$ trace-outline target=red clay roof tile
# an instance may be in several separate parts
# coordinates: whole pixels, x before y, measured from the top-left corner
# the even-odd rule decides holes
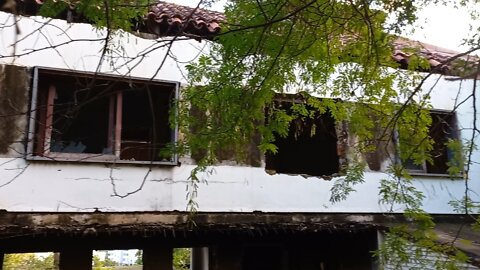
[[[158,1],[150,7],[149,11],[145,17],[146,29],[140,29],[153,34],[154,38],[161,36],[172,36],[179,35],[192,37],[198,39],[213,39],[221,30],[220,24],[227,19],[223,13],[198,8],[194,8],[166,2],[162,1]],[[475,69],[480,61],[479,57],[470,55],[466,55],[459,57],[453,61],[448,60],[460,53],[458,52],[401,37],[394,40],[392,46],[393,47],[392,58],[399,64],[400,68],[407,68],[411,60],[413,55],[426,59],[430,64],[430,68],[421,71],[430,71],[446,75],[463,76]],[[36,14],[39,5],[43,4],[43,0],[16,0],[25,10],[20,14],[31,15]],[[8,9],[0,6],[0,10],[9,11]]]
[[[150,32],[159,36],[166,35],[185,35],[200,38],[205,38],[210,39],[220,32],[220,22],[225,21],[225,17],[222,13],[199,8],[195,8],[159,1],[150,8],[146,18],[147,27]]]
[[[477,65],[479,64],[480,58],[473,55],[463,55],[452,61],[450,59],[462,53],[455,51],[443,48],[433,45],[416,41],[401,37],[397,37],[393,42],[393,52],[392,56],[395,61],[401,65],[399,67],[406,68],[412,56],[420,57],[427,60],[430,65],[430,69],[426,70],[446,75],[454,75],[452,76],[465,75],[470,71],[475,70]]]
[[[159,36],[166,35],[183,35],[211,39],[221,31],[220,24],[226,20],[225,16],[222,13],[203,9],[198,9],[160,1],[152,7],[147,17],[147,23],[149,31]],[[460,57],[454,61],[447,63],[450,58],[455,56],[460,53],[432,45],[399,37],[394,40],[392,45],[393,49],[392,57],[403,69],[407,69],[413,55],[426,59],[430,63],[430,68],[420,71],[433,71],[431,72],[447,75],[465,75],[466,71],[472,70],[480,59],[479,57],[468,55]]]

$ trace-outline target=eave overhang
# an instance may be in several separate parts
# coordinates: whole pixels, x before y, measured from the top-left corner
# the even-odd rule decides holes
[[[165,36],[184,36],[199,40],[205,39],[212,40],[222,32],[222,25],[228,20],[223,13],[200,8],[189,7],[163,1],[158,1],[151,5],[148,10],[142,21],[138,23],[138,29],[131,29],[144,38],[154,39]],[[428,72],[451,76],[457,76],[467,79],[479,79],[480,75],[475,72],[480,62],[480,57],[450,50],[433,45],[416,41],[401,37],[393,39],[392,46],[392,59],[397,63],[399,68],[404,69],[409,69],[409,65],[413,58],[420,58],[425,60],[429,63],[429,67],[417,68],[415,71]],[[28,16],[37,14],[44,0],[0,0],[0,11],[5,11]],[[73,8],[59,14],[59,18],[74,22],[86,22],[84,18],[80,15],[75,13]]]

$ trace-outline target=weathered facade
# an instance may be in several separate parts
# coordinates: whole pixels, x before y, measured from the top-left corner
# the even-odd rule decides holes
[[[389,159],[385,149],[363,157],[368,163],[365,180],[347,200],[334,204],[330,202],[330,190],[354,141],[344,124],[322,119],[332,135],[322,137],[320,147],[331,155],[321,160],[329,164],[325,171],[313,165],[305,172],[297,171],[279,157],[265,157],[252,149],[250,166],[224,162],[203,175],[198,192],[198,214],[189,221],[185,189],[195,163],[193,158],[170,156],[153,158],[150,152],[181,136],[167,121],[168,100],[176,98],[184,83],[185,63],[193,61],[208,48],[208,39],[218,32],[222,14],[202,11],[185,25],[182,19],[191,9],[161,2],[150,12],[145,28],[155,35],[178,34],[179,29],[188,30],[193,40],[176,40],[168,51],[169,36],[151,41],[128,34],[114,37],[111,43],[119,45],[102,59],[98,53],[103,48],[106,31],[93,29],[91,25],[33,17],[20,17],[16,24],[13,15],[0,11],[1,28],[0,63],[0,253],[47,251],[60,252],[61,269],[91,269],[91,251],[95,249],[143,248],[145,269],[171,269],[171,250],[175,247],[195,247],[194,269],[377,269],[371,254],[381,239],[377,236],[390,225],[403,222],[401,206],[381,205],[377,196],[380,180],[389,176],[384,172]],[[424,168],[415,174],[414,185],[425,194],[424,209],[445,224],[466,218],[457,214],[448,202],[463,197],[465,184],[462,178],[450,179],[441,168]],[[467,97],[475,85],[472,80],[452,81],[436,73],[424,84],[425,91],[432,89],[432,102],[437,114],[455,109],[459,138],[468,139],[468,129],[472,127],[473,111],[471,101],[458,105],[455,101]],[[445,54],[428,47],[420,52],[430,60],[437,73],[455,75],[455,67],[440,64]],[[480,186],[480,166],[474,164],[467,181],[473,191]],[[400,64],[408,62],[408,55],[401,51],[402,41],[398,41],[394,57]],[[320,159],[314,154],[306,154],[303,164]],[[153,93],[154,106],[145,102],[147,93]],[[93,89],[100,98],[91,100],[89,92],[82,89]],[[165,65],[157,71],[158,64],[165,57]],[[297,145],[290,150],[308,151]],[[287,150],[291,146],[288,140],[282,144]],[[72,88],[82,94],[70,94]],[[75,107],[82,102],[89,105]]]

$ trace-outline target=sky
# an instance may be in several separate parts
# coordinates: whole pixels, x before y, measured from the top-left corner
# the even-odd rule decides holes
[[[415,27],[415,31],[412,35],[408,35],[408,38],[431,44],[448,49],[462,52],[469,48],[465,46],[461,46],[462,39],[469,34],[469,25],[472,21],[469,16],[467,9],[456,9],[451,6],[435,5],[431,4],[417,14],[419,18]],[[188,6],[196,6],[199,0],[168,0],[166,1]],[[223,11],[223,7],[227,0],[219,0],[208,9],[219,11]],[[478,10],[480,10],[480,6],[479,4]]]
[[[434,5],[430,5],[419,13],[417,24],[422,27],[417,27],[415,33],[409,37],[409,38],[428,43],[449,49],[460,51],[468,50],[467,46],[461,46],[462,39],[469,35],[469,24],[473,22],[470,17],[468,10],[464,8],[460,9],[456,9],[452,6]],[[480,3],[478,8],[480,10]],[[478,27],[478,21],[476,23]]]

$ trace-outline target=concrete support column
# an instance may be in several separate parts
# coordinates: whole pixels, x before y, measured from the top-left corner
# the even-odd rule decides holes
[[[56,252],[53,255],[54,262],[54,266],[53,270],[59,270],[60,268],[59,264],[60,262],[60,253]]]
[[[376,250],[378,250],[382,245],[385,239],[384,238],[384,232],[380,231],[382,230],[377,230],[376,234],[377,240]],[[373,262],[372,266],[372,270],[376,270],[383,269],[382,267],[383,263],[381,260],[381,257],[377,256],[379,257],[375,257],[375,259]]]
[[[92,250],[78,250],[72,249],[74,250],[64,250],[60,252],[59,265],[60,270],[92,270]]]
[[[143,270],[173,270],[173,248],[149,248],[143,250]]]
[[[209,254],[208,247],[198,247],[196,248],[192,248],[191,251],[191,270],[209,270]]]

